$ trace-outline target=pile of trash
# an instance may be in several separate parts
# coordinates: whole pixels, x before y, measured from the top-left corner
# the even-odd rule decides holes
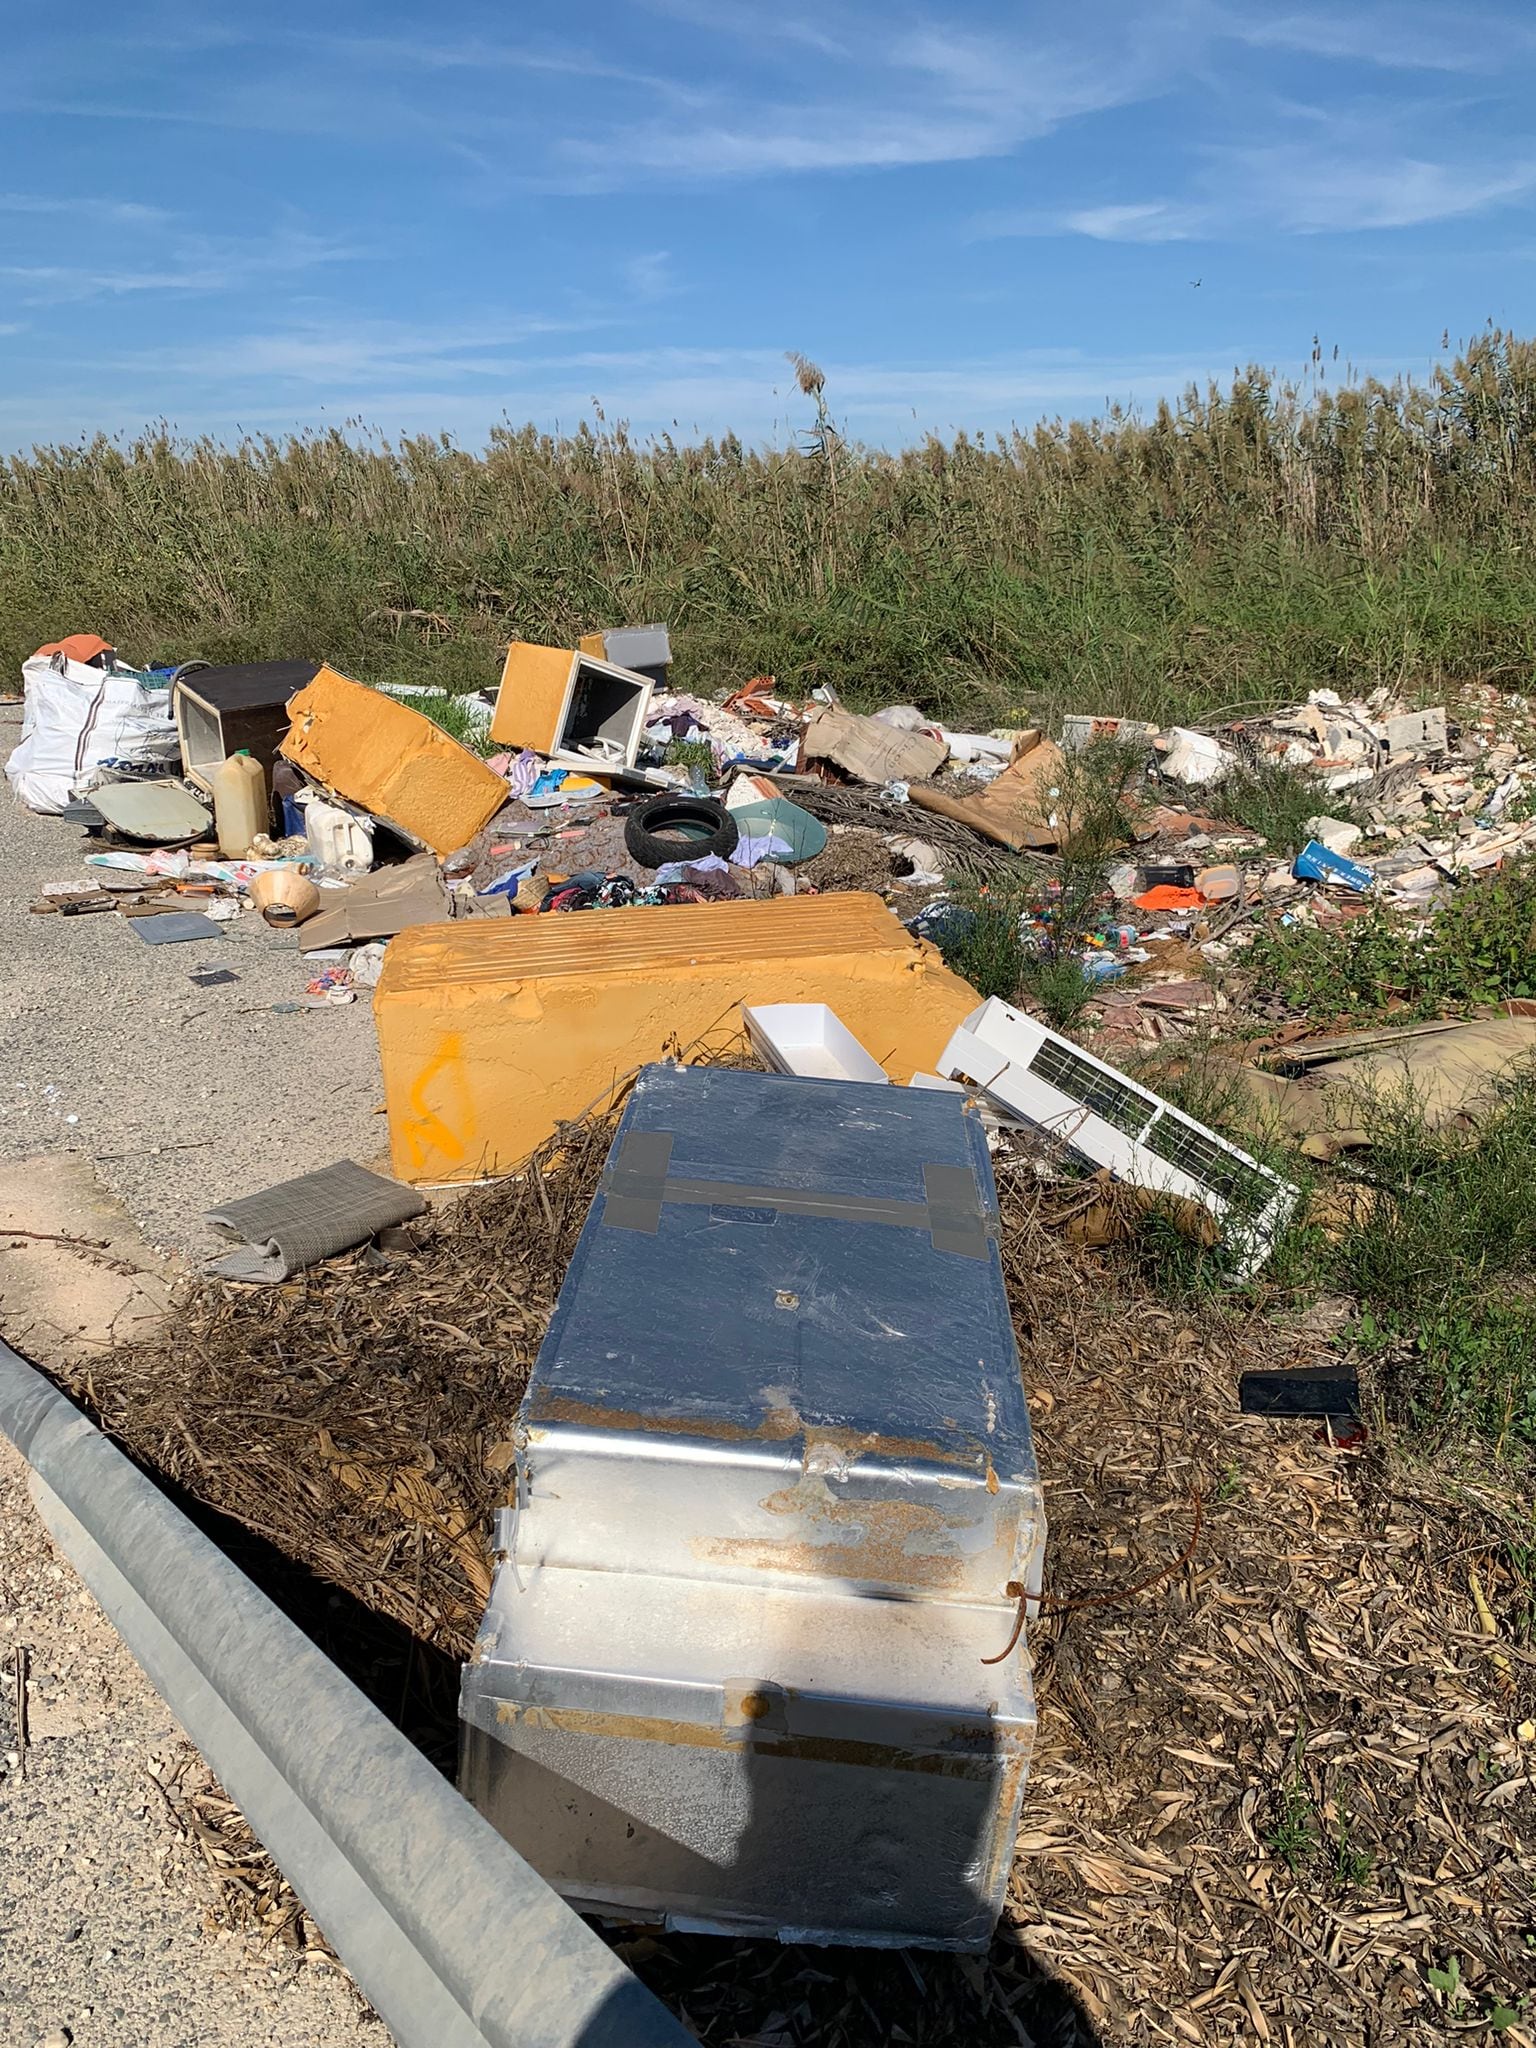
[[[1376,902],[1425,919],[1475,875],[1536,848],[1536,755],[1525,700],[1488,691],[1448,710],[1316,690],[1305,704],[1200,729],[1071,714],[1056,738],[1029,724],[961,732],[904,703],[858,715],[824,687],[799,700],[762,675],[716,701],[674,686],[669,630],[657,625],[595,632],[571,648],[512,642],[496,689],[462,699],[356,681],[317,660],[132,668],[100,637],[80,634],[40,649],[24,666],[24,735],[5,767],[18,799],[83,828],[81,875],[45,886],[33,909],[65,918],[105,912],[152,944],[213,941],[231,921],[257,915],[295,947],[295,1009],[372,999],[382,1058],[395,1175],[411,1187],[507,1173],[629,1070],[746,1012],[788,1009],[831,1020],[808,1031],[819,1060],[837,1032],[879,1078],[973,1090],[994,1127],[1074,1128],[1073,1151],[1132,1187],[1198,1203],[1223,1226],[1222,1176],[1248,1176],[1238,1269],[1260,1257],[1282,1212],[1251,1162],[1213,1166],[1222,1141],[1198,1125],[1174,1162],[1146,1151],[1166,1105],[1148,1091],[1130,1123],[1100,1114],[1103,1101],[1136,1095],[1118,1063],[1135,1045],[1234,1020],[1230,965],[1261,930],[1344,921]],[[1012,907],[1025,955],[1063,949],[1088,984],[1097,1061],[1020,1010],[992,1004],[978,1041],[979,993],[946,965],[988,891]],[[1243,816],[1242,790],[1276,770],[1317,787],[1304,846],[1283,858]],[[1111,845],[1082,850],[1082,775],[1097,742],[1114,741]],[[600,940],[579,935],[606,912]]]
[[[937,1663],[851,1684],[801,1683],[793,1625],[763,1671],[744,1654],[689,1735],[629,1712],[633,1693],[503,1699],[492,1734],[533,1761],[555,1712],[593,1738],[595,1796],[622,1822],[632,1784],[603,1760],[642,1730],[711,1832],[761,1751],[777,1768],[859,1769],[882,1801],[868,1856],[848,1826],[850,1939],[887,1941],[879,1857],[971,1885],[966,1832],[920,1818],[964,1780],[997,1840],[985,1928],[918,1904],[895,1934],[980,1951],[999,1907],[1007,1930],[978,1984],[1012,2016],[1045,1953],[1097,2025],[1155,2013],[1158,2037],[1180,2031],[1195,1970],[1211,2027],[1355,2032],[1361,2011],[1421,2012],[1417,1966],[1455,1937],[1491,1982],[1519,1915],[1492,1893],[1475,1939],[1462,1928],[1478,1856],[1517,1870],[1528,1848],[1479,1776],[1501,1726],[1472,1651],[1451,1644],[1434,1611],[1436,1562],[1503,1535],[1492,1514],[1405,1493],[1382,1448],[1372,1529],[1339,1468],[1257,1418],[1320,1419],[1326,1453],[1362,1441],[1360,1385],[1305,1334],[1213,1306],[1201,1339],[1124,1264],[1087,1260],[1155,1209],[1244,1278],[1260,1271],[1299,1201],[1295,1185],[1104,1054],[1199,1027],[1240,999],[1224,972],[1259,930],[1348,919],[1374,903],[1426,921],[1476,875],[1536,847],[1536,761],[1519,699],[1472,698],[1450,711],[1336,696],[1199,731],[1089,715],[964,733],[901,704],[858,715],[824,688],[799,701],[763,675],[716,701],[674,687],[664,626],[507,648],[499,688],[465,700],[359,682],[316,660],[133,669],[91,635],[42,648],[25,666],[24,736],[5,768],[19,799],[82,830],[81,875],[43,889],[38,914],[118,917],[149,944],[209,941],[243,918],[290,944],[305,1007],[372,998],[394,1178],[340,1160],[209,1212],[235,1244],[179,1305],[177,1325],[94,1364],[80,1389],[113,1432],[209,1502],[483,1679],[524,1565],[621,1645],[614,1562],[631,1507],[648,1556],[700,1520],[652,1580],[720,1580],[733,1627],[752,1600],[855,1619],[884,1658],[931,1630]],[[1446,1116],[1471,1116],[1536,1019],[1286,1044],[1288,1072],[1236,1067],[1255,1114],[1319,1159],[1370,1138],[1348,1122],[1363,1089],[1422,1067]],[[717,1934],[845,1927],[798,1911],[808,1859],[797,1851],[757,1904],[675,1864],[682,1824],[628,1831],[577,1899],[652,1901]],[[1320,1908],[1283,1874],[1256,1785],[1281,1783],[1369,1843],[1359,1920]],[[1025,953],[1049,951],[1092,992],[1089,1046],[954,969],[990,895]],[[1437,1840],[1389,1892],[1399,1774],[1453,1744]],[[1020,1706],[1002,1769],[993,1706],[1033,1658],[1056,1725],[1029,1780],[1022,1862],[1011,1863],[1036,1715]],[[1317,793],[1300,846],[1267,844],[1248,797],[1278,773]],[[714,1697],[694,1673],[645,1661],[717,1651],[660,1626],[618,1675]],[[931,1274],[938,1261],[985,1328],[959,1343]],[[570,1370],[543,1354],[556,1301],[589,1348]],[[750,1373],[741,1420],[720,1390],[753,1343],[786,1374]],[[1087,841],[1083,776],[1112,771],[1108,828]],[[708,2037],[740,2038],[725,1969]],[[869,1355],[857,1405],[837,1312]],[[890,1416],[900,1344],[918,1418]],[[1014,1348],[1043,1454],[1039,1497]],[[1434,1697],[1402,1693],[1403,1641]],[[974,1727],[955,1722],[958,1672],[979,1702]],[[647,1952],[664,1980],[682,1952],[657,1937]],[[785,1797],[785,1843],[816,1801]],[[1303,1760],[1292,1727],[1325,1729]]]
[[[1316,1349],[1306,1334],[1208,1305],[1198,1334],[1123,1262],[1106,1262],[1053,1228],[1029,1159],[1003,1155],[997,1163],[1003,1258],[1046,1495],[1051,1547],[1045,1611],[1029,1632],[1042,1720],[1002,1922],[989,1949],[975,1958],[745,1941],[619,1924],[608,1931],[627,1960],[717,2048],[745,2038],[867,2048],[907,2034],[949,2048],[1010,2040],[1173,2039],[1193,2000],[1209,2038],[1236,2037],[1259,2008],[1273,2037],[1418,2041],[1437,2019],[1423,1973],[1454,1952],[1474,1979],[1504,1986],[1519,1968],[1531,1835],[1528,1806],[1512,1800],[1510,1706],[1489,1687],[1489,1642],[1457,1624],[1469,1564],[1506,1540],[1493,1493],[1423,1466],[1403,1473],[1377,1452],[1367,1492],[1352,1460],[1239,1408],[1232,1391],[1246,1373],[1297,1379]],[[273,1297],[206,1285],[192,1294],[175,1329],[123,1346],[75,1383],[136,1454],[454,1663],[469,1654],[493,1564],[486,1536],[516,1453],[508,1431],[619,1122],[616,1108],[565,1131],[514,1182],[473,1192],[425,1222],[410,1256],[355,1254],[311,1271]],[[455,1672],[414,1647],[410,1723],[419,1740],[452,1756]],[[1317,1839],[1281,1854],[1280,1821],[1297,1809]],[[1413,1767],[1435,1771],[1426,1820],[1411,1799]],[[1338,1830],[1360,1873],[1346,1888],[1333,1873]],[[1182,1569],[1199,1491],[1208,1505]],[[379,1655],[384,1635],[355,1651],[360,1668]]]

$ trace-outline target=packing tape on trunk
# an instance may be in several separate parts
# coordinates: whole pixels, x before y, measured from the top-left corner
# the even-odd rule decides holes
[[[767,1217],[788,1214],[925,1231],[937,1251],[983,1260],[997,1231],[996,1221],[983,1208],[974,1173],[964,1166],[923,1165],[923,1201],[781,1188],[671,1176],[672,1133],[634,1132],[627,1134],[602,1182],[604,1225],[656,1235],[664,1204],[717,1208],[727,1212],[725,1220],[748,1221],[753,1210]]]

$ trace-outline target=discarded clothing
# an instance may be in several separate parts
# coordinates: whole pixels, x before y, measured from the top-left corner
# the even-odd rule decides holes
[[[1146,911],[1190,910],[1203,908],[1206,901],[1198,889],[1161,885],[1149,889],[1133,899],[1136,907]]]
[[[733,864],[744,869],[751,869],[764,861],[792,858],[792,849],[788,841],[777,835],[772,833],[756,836],[741,836],[731,856]]]

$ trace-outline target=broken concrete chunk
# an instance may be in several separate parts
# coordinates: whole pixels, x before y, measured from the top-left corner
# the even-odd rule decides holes
[[[1346,856],[1351,854],[1364,836],[1363,828],[1348,821],[1320,815],[1308,819],[1305,828],[1311,839],[1320,843],[1331,852]]]
[[[1172,728],[1166,737],[1170,744],[1162,763],[1163,773],[1188,786],[1199,786],[1219,781],[1235,764],[1235,758],[1211,736],[1180,728]]]
[[[1151,722],[1115,716],[1099,716],[1084,714],[1068,714],[1063,721],[1061,746],[1068,752],[1081,751],[1097,740],[1112,740],[1120,743],[1142,745],[1151,744],[1160,729]]]
[[[1402,714],[1388,718],[1384,727],[1387,744],[1393,755],[1415,750],[1436,751],[1444,749],[1448,741],[1447,712],[1442,706],[1428,710]]]

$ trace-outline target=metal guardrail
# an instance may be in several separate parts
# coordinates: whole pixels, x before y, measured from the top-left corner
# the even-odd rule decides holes
[[[693,2038],[578,1917],[293,1623],[45,1377],[0,1341],[0,1428],[33,1468],[32,1492],[48,1528],[403,2048],[684,2048]]]

